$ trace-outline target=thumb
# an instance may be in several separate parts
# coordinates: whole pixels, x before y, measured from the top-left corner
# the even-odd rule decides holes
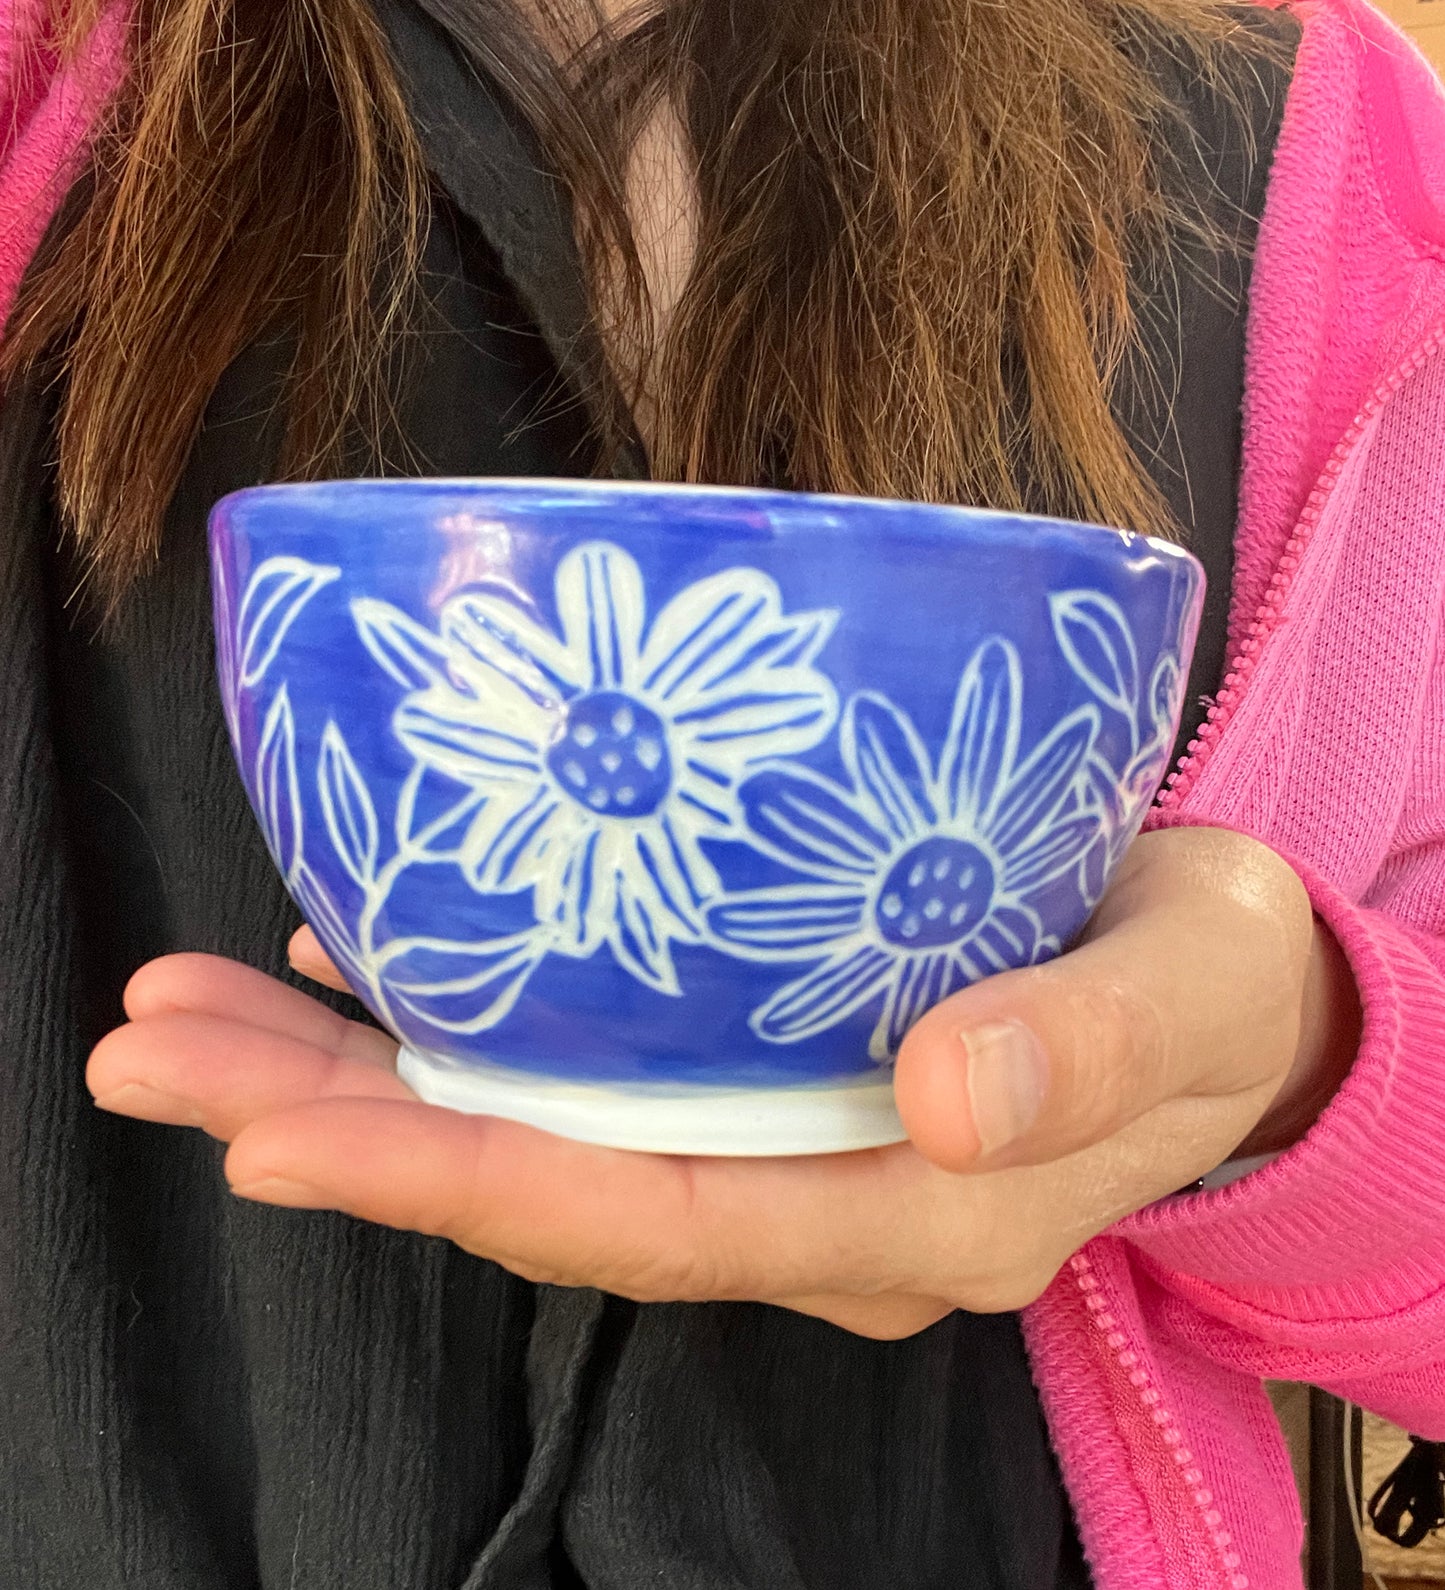
[[[1261,1115],[1286,1078],[1298,1041],[1312,924],[1308,897],[1294,872],[1262,844],[1221,830],[1181,829],[1147,835],[1135,844],[1080,947],[1051,963],[990,978],[944,1001],[912,1028],[899,1053],[895,1090],[903,1122],[920,1153],[947,1170],[1043,1163],[1100,1142],[1165,1101],[1183,1097],[1251,1097]]]

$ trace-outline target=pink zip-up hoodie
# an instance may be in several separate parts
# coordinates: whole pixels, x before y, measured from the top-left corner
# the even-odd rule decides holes
[[[1136,1215],[1080,1252],[1025,1318],[1034,1370],[1099,1590],[1299,1590],[1301,1523],[1288,1457],[1261,1382],[1265,1377],[1318,1383],[1426,1437],[1445,1438],[1445,93],[1415,49],[1361,0],[1311,0],[1262,225],[1251,296],[1243,469],[1228,679],[1205,728],[1160,804],[1156,824],[1213,824],[1252,833],[1292,860],[1355,970],[1365,1015],[1361,1049],[1347,1083],[1306,1139],[1271,1164],[1220,1190],[1172,1199]],[[0,314],[5,310],[123,68],[127,8],[121,1],[64,71],[40,43],[54,0],[0,0]]]

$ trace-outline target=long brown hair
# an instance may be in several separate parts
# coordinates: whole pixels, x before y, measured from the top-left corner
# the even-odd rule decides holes
[[[1207,72],[1238,30],[1225,11],[1191,0],[772,0],[760,27],[751,0],[666,0],[626,29],[602,29],[592,1],[520,0],[428,0],[534,125],[572,198],[596,315],[612,346],[633,350],[596,400],[603,456],[626,441],[631,405],[644,385],[653,398],[652,469],[659,478],[748,483],[1017,506],[1026,479],[1054,512],[1160,530],[1167,510],[1111,414],[1110,392],[1133,338],[1129,272],[1142,251],[1164,248],[1171,217],[1151,150],[1168,109],[1136,46],[1152,37]],[[111,108],[67,230],[24,287],[0,355],[0,375],[55,359],[62,383],[58,446],[61,507],[103,589],[113,596],[158,551],[162,518],[221,371],[251,339],[279,326],[295,337],[285,392],[285,475],[334,473],[356,434],[380,435],[394,395],[391,350],[409,322],[427,213],[426,173],[382,34],[365,0],[137,0],[130,77]],[[655,337],[627,208],[628,153],[644,119],[666,101],[691,140],[700,202],[696,268],[662,337]],[[75,50],[103,0],[73,0],[57,27],[57,48]]]

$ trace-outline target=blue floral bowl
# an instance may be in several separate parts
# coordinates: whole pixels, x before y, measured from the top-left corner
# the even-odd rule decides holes
[[[724,1154],[821,1153],[900,1139],[889,1066],[907,1029],[931,1005],[971,981],[1056,954],[1084,924],[1166,771],[1203,592],[1200,567],[1176,547],[1112,531],[997,513],[780,493],[551,481],[404,481],[267,487],[230,496],[214,510],[211,531],[220,686],[239,767],[274,858],[298,904],[360,998],[402,1042],[402,1074],[423,1098],[617,1146]]]

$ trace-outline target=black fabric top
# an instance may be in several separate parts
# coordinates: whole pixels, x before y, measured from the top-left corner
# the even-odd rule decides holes
[[[0,411],[0,1069],[7,1104],[0,1116],[0,1585],[42,1590],[132,1586],[152,1590],[698,1590],[1068,1590],[1088,1583],[1014,1317],[953,1316],[907,1342],[880,1344],[762,1305],[652,1306],[526,1283],[441,1241],[232,1200],[208,1139],[94,1112],[81,1080],[88,1048],[120,1018],[123,981],[145,959],[180,948],[228,954],[289,979],[283,949],[295,921],[235,777],[214,687],[203,527],[213,501],[272,472],[277,440],[266,414],[286,350],[258,344],[223,379],[171,510],[165,555],[102,638],[68,600],[76,578],[57,531],[52,491],[53,413],[40,386],[12,391]],[[439,184],[418,375],[404,417],[422,468],[455,475],[580,473],[591,463],[585,414],[570,385],[589,373],[589,350],[565,215],[523,130],[409,0],[379,4]],[[1121,412],[1217,579],[1192,691],[1211,690],[1220,672],[1238,448],[1245,261],[1210,262],[1181,243],[1178,272],[1141,290],[1154,364],[1178,394],[1170,412],[1143,378],[1130,384]],[[1175,84],[1227,196],[1256,218],[1286,74],[1247,76],[1259,153],[1221,137],[1217,106],[1199,85]]]

